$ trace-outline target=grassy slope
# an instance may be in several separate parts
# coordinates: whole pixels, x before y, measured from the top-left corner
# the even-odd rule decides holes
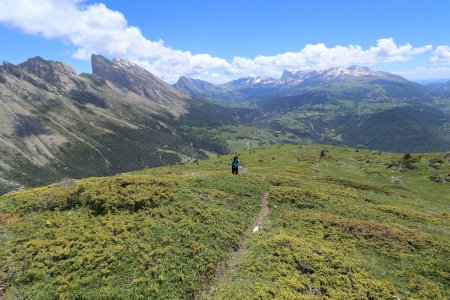
[[[399,155],[324,146],[290,146],[267,147],[242,153],[241,158],[246,167],[238,178],[228,174],[228,155],[197,163],[146,170],[107,178],[92,178],[9,194],[0,198],[0,213],[1,253],[0,285],[7,299],[17,296],[36,299],[66,298],[71,299],[136,299],[141,298],[188,299],[201,292],[213,275],[217,264],[229,256],[228,249],[237,247],[244,232],[259,209],[259,199],[263,191],[269,190],[270,212],[269,226],[253,236],[242,263],[226,282],[222,282],[216,297],[220,299],[313,299],[318,297],[340,299],[391,299],[395,295],[401,298],[444,299],[450,296],[449,288],[449,183],[435,183],[426,177],[432,175],[449,176],[449,158],[442,154],[414,155],[407,165],[416,165],[416,170],[396,171],[406,164]],[[320,150],[327,147],[326,158],[318,159]]]
[[[383,154],[367,151],[358,152],[337,148],[330,149],[329,157],[316,162],[319,148],[311,147],[298,148],[285,146],[276,152],[269,150],[260,154],[262,161],[259,167],[252,169],[260,174],[266,173],[274,185],[269,192],[272,208],[270,228],[256,235],[241,267],[230,282],[226,282],[218,298],[227,299],[233,298],[262,299],[275,297],[281,299],[299,299],[320,297],[338,299],[388,299],[395,295],[401,298],[432,299],[444,299],[448,297],[449,266],[448,207],[450,201],[448,184],[432,183],[426,176],[439,172],[449,174],[448,164],[439,171],[424,164],[437,155],[424,155],[417,165],[419,170],[400,173],[387,168],[384,164],[399,159],[398,155]]]

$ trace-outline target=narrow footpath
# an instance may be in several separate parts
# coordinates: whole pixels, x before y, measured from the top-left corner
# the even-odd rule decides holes
[[[230,251],[230,257],[228,261],[220,263],[217,268],[215,275],[208,286],[204,289],[202,293],[193,299],[213,299],[222,285],[230,279],[232,274],[234,273],[241,262],[249,246],[249,242],[254,230],[260,230],[266,226],[268,214],[269,214],[268,197],[268,192],[265,192],[261,198],[259,214],[254,219],[251,226],[246,231],[242,241],[237,250]]]

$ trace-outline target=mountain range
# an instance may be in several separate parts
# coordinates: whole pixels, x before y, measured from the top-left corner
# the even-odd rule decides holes
[[[113,174],[146,167],[157,166],[205,158],[213,153],[222,154],[250,147],[274,143],[323,143],[362,147],[394,152],[444,151],[450,149],[450,95],[446,84],[431,87],[414,83],[391,73],[373,71],[364,67],[335,68],[307,71],[284,71],[279,79],[267,77],[248,77],[217,85],[196,79],[181,77],[175,85],[171,86],[135,63],[119,59],[110,60],[100,55],[92,55],[92,74],[77,74],[74,69],[65,64],[36,57],[17,65],[5,61],[0,67],[0,193],[19,187],[40,185],[61,180],[67,177],[81,177]]]
[[[239,79],[215,86],[210,83],[201,80],[182,77],[173,86],[177,89],[187,94],[197,97],[220,100],[241,100],[243,99],[257,101],[272,96],[286,96],[295,95],[306,90],[316,89],[318,88],[335,91],[348,96],[359,97],[363,96],[371,99],[383,97],[391,97],[414,98],[423,97],[426,92],[426,88],[418,84],[411,82],[400,76],[385,72],[373,71],[366,67],[352,66],[347,68],[335,67],[323,70],[295,71],[284,70],[281,77],[277,79],[270,77],[248,77]]]

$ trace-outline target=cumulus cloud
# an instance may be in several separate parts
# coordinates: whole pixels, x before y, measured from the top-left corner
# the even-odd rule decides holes
[[[450,46],[445,45],[441,45],[435,48],[437,49],[435,50],[433,55],[431,58],[431,62],[433,62],[435,64],[439,64],[450,65]]]
[[[103,3],[84,6],[81,1],[73,0],[1,0],[0,5],[0,21],[14,27],[22,29],[27,34],[39,34],[49,39],[58,38],[79,48],[73,56],[80,59],[88,59],[91,53],[99,52],[108,55],[124,57],[142,57],[147,58],[158,57],[172,50],[164,45],[162,41],[152,41],[143,37],[138,27],[129,26],[122,13],[108,9]]]
[[[182,75],[218,82],[238,77],[259,75],[280,76],[282,69],[299,70],[297,69],[325,68],[334,66],[365,65],[373,65],[380,63],[400,62],[410,60],[412,56],[432,50],[431,44],[415,48],[411,44],[397,45],[392,38],[379,39],[374,46],[364,49],[358,45],[328,47],[324,44],[309,44],[297,52],[288,52],[271,56],[260,55],[253,58],[235,56],[231,62],[219,57],[214,57],[208,54],[193,54],[188,51],[173,49],[160,40],[153,41],[143,36],[139,28],[129,25],[124,15],[120,12],[111,10],[101,3],[87,4],[81,0],[1,0],[0,5],[0,22],[19,29],[28,34],[40,35],[50,39],[59,39],[77,48],[73,54],[77,59],[88,60],[92,53],[132,60],[167,81],[174,82]],[[450,62],[449,50],[448,46],[439,46],[433,57],[434,63]]]
[[[403,71],[397,71],[392,73],[394,73],[402,76],[407,78],[411,80],[434,79],[441,79],[450,78],[450,68],[448,67],[419,67],[411,70]]]
[[[337,46],[329,48],[324,44],[308,44],[303,49],[298,52],[289,52],[273,56],[258,56],[253,60],[258,64],[264,66],[276,66],[284,68],[296,67],[297,68],[302,68],[306,66],[315,66],[319,68],[324,68],[332,66],[345,66],[357,64],[360,65],[373,65],[382,62],[390,62],[405,61],[411,59],[411,56],[423,53],[432,49],[431,45],[415,48],[409,44],[398,46],[391,37],[386,39],[379,39],[376,46],[373,46],[366,50],[357,45],[343,46]]]

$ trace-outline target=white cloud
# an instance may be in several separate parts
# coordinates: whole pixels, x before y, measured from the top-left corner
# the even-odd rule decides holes
[[[97,52],[113,56],[155,58],[168,52],[170,48],[165,47],[162,41],[151,41],[143,37],[138,27],[128,26],[125,17],[119,12],[110,10],[103,3],[84,6],[81,1],[73,0],[42,0],[38,1],[28,0],[1,0],[0,5],[0,21],[14,27],[22,29],[27,34],[40,34],[47,38],[58,38],[79,48],[74,55],[80,59],[88,59],[91,53]]]
[[[433,62],[435,64],[439,64],[450,65],[450,46],[445,45],[441,45],[435,48],[437,49],[435,50],[433,55],[431,58],[431,62]]]
[[[379,39],[375,45],[365,49],[358,45],[328,47],[324,44],[309,44],[297,52],[288,52],[272,56],[257,55],[254,59],[237,56],[230,63],[219,57],[214,57],[208,54],[194,54],[190,52],[173,49],[165,45],[162,40],[153,41],[144,37],[139,28],[128,25],[126,18],[122,13],[110,9],[101,3],[87,5],[80,0],[0,0],[0,22],[19,29],[28,34],[40,35],[50,39],[59,39],[77,48],[73,55],[79,59],[87,60],[93,52],[111,57],[118,57],[135,61],[166,81],[174,82],[182,75],[219,82],[238,77],[259,75],[280,76],[282,69],[300,69],[325,68],[334,66],[365,65],[374,65],[378,63],[400,62],[409,60],[415,55],[423,53],[432,49],[431,45],[415,47],[409,44],[397,45],[392,38]],[[449,61],[448,46],[439,46],[433,57],[435,63]]]
[[[390,39],[378,39],[376,47],[371,47],[369,52],[377,57],[377,62],[397,62],[406,61],[410,59],[414,55],[421,54],[428,51],[432,50],[432,46],[428,45],[421,47],[414,48],[412,45],[408,44],[401,46],[397,46],[393,39],[389,38]]]
[[[443,79],[450,78],[450,68],[448,67],[435,67],[437,68],[430,67],[432,68],[426,67],[419,67],[414,69],[405,71],[397,71],[392,73],[394,73],[402,76],[408,79],[413,80],[439,79]]]
[[[357,45],[343,46],[337,46],[330,48],[323,44],[308,44],[300,52],[289,52],[273,56],[258,56],[253,60],[260,65],[265,66],[275,66],[283,68],[303,68],[306,66],[314,66],[320,68],[325,68],[333,66],[347,66],[356,64],[361,65],[373,65],[379,63],[404,61],[411,59],[411,56],[423,53],[432,49],[432,45],[427,45],[423,47],[415,48],[409,44],[398,46],[391,37],[387,39],[379,39],[376,46],[373,46],[366,50],[362,49],[362,47]]]

